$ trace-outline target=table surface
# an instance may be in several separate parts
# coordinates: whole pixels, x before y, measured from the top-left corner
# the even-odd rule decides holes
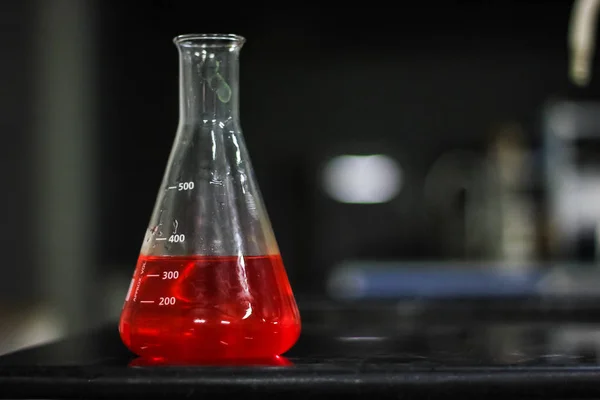
[[[600,397],[600,309],[594,304],[577,304],[528,302],[516,304],[481,302],[442,304],[401,303],[397,304],[347,307],[324,305],[302,308],[303,333],[296,346],[281,359],[264,360],[226,365],[152,365],[128,352],[120,341],[115,322],[87,334],[46,345],[20,351],[0,357],[0,398],[116,398],[126,396],[139,396],[147,398],[200,398],[207,394],[226,394],[266,396],[297,393],[315,398],[323,398],[338,394],[350,397],[373,395],[384,398],[413,397],[447,397],[451,394],[476,398],[487,397],[579,399]]]

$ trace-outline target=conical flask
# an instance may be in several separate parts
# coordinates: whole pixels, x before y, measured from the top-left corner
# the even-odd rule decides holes
[[[282,354],[292,347],[299,337],[301,326],[299,313],[251,164],[240,126],[238,103],[238,79],[239,55],[245,39],[237,35],[197,34],[179,36],[174,39],[179,54],[180,106],[179,125],[130,287],[127,293],[119,324],[120,337],[129,349],[140,356],[179,360],[241,358],[264,358]]]

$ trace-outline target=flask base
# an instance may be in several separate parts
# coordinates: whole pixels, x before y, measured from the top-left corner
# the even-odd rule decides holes
[[[244,324],[232,323],[228,325],[210,323],[198,329],[180,331],[181,326],[185,326],[187,321],[180,319],[165,320],[161,319],[162,328],[137,329],[138,333],[132,334],[129,324],[125,322],[120,324],[121,337],[125,345],[134,353],[142,357],[181,361],[221,360],[232,359],[264,359],[282,354],[289,350],[296,342],[300,333],[300,325]],[[170,333],[165,332],[164,326],[171,326],[175,329]]]
[[[299,338],[301,327],[300,317],[280,255],[260,256],[140,256],[136,270],[121,316],[119,327],[122,341],[134,353],[143,357],[173,359],[177,360],[263,358],[281,355],[291,348]]]

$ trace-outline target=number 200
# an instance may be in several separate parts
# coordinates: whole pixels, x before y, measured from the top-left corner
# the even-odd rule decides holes
[[[176,298],[174,297],[160,297],[160,300],[159,305],[162,306],[174,305],[176,301]]]

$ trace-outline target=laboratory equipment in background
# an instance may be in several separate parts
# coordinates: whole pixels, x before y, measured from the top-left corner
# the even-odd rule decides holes
[[[538,176],[533,154],[524,129],[519,123],[504,123],[492,131],[493,135],[485,157],[485,173],[483,177],[483,191],[485,199],[482,211],[474,214],[485,218],[475,218],[471,225],[475,228],[470,236],[486,238],[484,247],[485,251],[481,254],[484,258],[502,263],[502,268],[516,270],[531,268],[539,258],[542,248],[539,238],[540,218],[536,196],[539,185],[537,181]]]
[[[569,69],[569,77],[574,84],[583,87],[587,86],[591,80],[592,76],[592,68],[595,50],[597,20],[600,7],[600,0],[575,0],[572,7],[568,35],[569,48],[570,52]]]
[[[600,254],[599,237],[600,215],[600,117],[599,119],[600,103],[593,99],[557,98],[544,106],[542,117],[542,128],[545,190],[548,225],[548,249],[551,257],[563,261],[567,260],[577,263],[598,263]],[[568,33],[569,51],[569,77],[572,83],[583,88],[589,86],[592,76],[596,39],[598,14],[600,7],[600,0],[575,0],[572,7]]]
[[[257,184],[241,130],[238,107],[238,74],[239,54],[245,40],[238,35],[181,35],[174,40],[179,52],[180,74],[180,123],[144,240],[136,269],[124,304],[119,327],[123,342],[134,352],[143,357],[178,361],[267,358],[282,354],[292,347],[299,337],[301,326],[299,313],[264,203]]]
[[[544,171],[550,232],[549,237],[549,250],[553,258],[559,260],[568,260],[579,263],[594,263],[599,261],[600,249],[598,245],[600,217],[600,117],[600,103],[589,101],[564,100],[552,102],[546,106],[543,118],[544,162]]]
[[[400,256],[383,258],[374,254],[350,255],[346,258],[337,260],[328,278],[328,294],[334,298],[342,301],[373,300],[484,298],[521,298],[537,294],[542,276],[539,260],[542,247],[540,240],[540,216],[538,210],[539,190],[538,173],[524,127],[514,121],[507,121],[493,126],[483,152],[457,148],[444,152],[431,163],[422,181],[417,183],[413,180],[412,184],[421,190],[423,201],[418,205],[426,217],[423,222],[433,229],[429,235],[432,243],[440,236],[439,248],[443,256],[431,254],[429,258],[411,259]],[[393,181],[394,174],[373,173],[373,177]],[[381,195],[384,191],[369,189],[365,195]],[[353,181],[349,180],[344,189],[349,192]],[[364,165],[361,170],[364,175],[369,169],[370,165]],[[347,172],[355,181],[360,174]],[[390,198],[391,209],[397,200]],[[372,210],[381,212],[385,210],[380,204],[379,210]]]

